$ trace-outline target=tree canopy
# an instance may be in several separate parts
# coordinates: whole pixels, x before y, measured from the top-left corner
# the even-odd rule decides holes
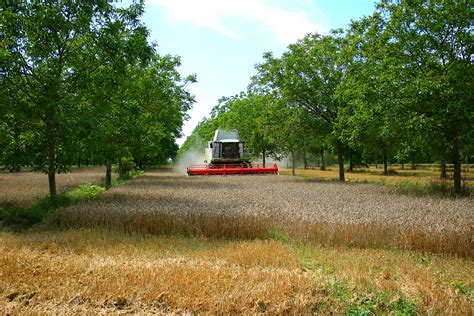
[[[54,2],[24,1],[3,4],[0,19],[2,42],[0,49],[1,116],[2,150],[0,164],[14,171],[25,165],[48,173],[51,199],[56,199],[55,173],[69,170],[69,166],[83,161],[106,162],[109,181],[111,162],[121,164],[124,158],[142,166],[146,164],[160,164],[175,156],[177,151],[176,138],[180,136],[182,124],[194,101],[193,97],[187,90],[187,84],[195,81],[195,75],[183,79],[176,69],[180,64],[180,58],[166,55],[161,57],[156,51],[156,45],[148,42],[148,30],[140,19],[143,13],[144,2],[137,2],[127,8],[118,8],[106,1]]]
[[[248,91],[235,97],[227,98],[214,109],[212,118],[202,123],[207,126],[231,126],[238,129],[252,148],[262,151],[258,141],[266,140],[275,153],[300,151],[304,153],[327,149],[337,153],[339,165],[339,179],[344,182],[344,162],[349,158],[351,169],[354,160],[363,162],[383,161],[385,174],[388,162],[441,162],[442,175],[447,160],[453,164],[454,192],[461,193],[461,162],[473,162],[474,101],[472,96],[473,86],[473,35],[471,25],[472,9],[468,2],[427,0],[419,1],[393,0],[381,0],[372,14],[351,22],[347,30],[335,30],[325,35],[313,33],[289,45],[284,53],[278,58],[271,52],[263,53],[263,61],[256,65],[256,74],[251,78]],[[202,130],[202,124],[195,132]]]

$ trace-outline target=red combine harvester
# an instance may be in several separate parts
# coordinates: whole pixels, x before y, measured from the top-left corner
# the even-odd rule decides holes
[[[218,130],[215,132],[213,141],[209,141],[206,149],[205,150],[205,160],[203,165],[191,165],[187,167],[187,175],[232,175],[255,174],[278,174],[278,167],[275,163],[270,166],[266,166],[262,164],[252,164],[249,159],[245,157],[244,146],[244,142],[240,140],[237,130],[227,131]]]

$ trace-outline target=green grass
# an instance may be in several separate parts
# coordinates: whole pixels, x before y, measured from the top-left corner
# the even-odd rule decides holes
[[[306,270],[315,271],[321,268],[325,271],[327,270],[326,267],[322,267],[312,259],[309,246],[306,244],[298,240],[292,240],[286,233],[282,231],[277,229],[273,229],[270,233],[271,239],[275,240],[288,247],[294,249],[297,256],[300,261]]]
[[[406,195],[423,196],[432,196],[451,197],[455,197],[454,189],[450,182],[444,181],[434,181],[426,183],[422,182],[406,181],[402,181],[395,184],[391,184],[394,188],[397,193]],[[472,196],[472,192],[471,188],[467,186],[463,183],[461,190],[461,196]]]
[[[23,229],[41,223],[47,223],[53,220],[58,209],[62,207],[67,207],[85,201],[93,199],[106,190],[102,185],[86,183],[79,186],[69,191],[58,194],[57,198],[55,202],[51,201],[49,196],[44,197],[37,199],[30,207],[19,207],[15,206],[9,207],[0,207],[0,227],[5,226],[15,229]],[[144,173],[140,170],[134,170],[129,172],[126,178],[113,180],[112,187],[121,186],[130,180]]]
[[[83,184],[73,190],[58,194],[56,201],[54,202],[48,197],[41,198],[28,207],[22,207],[0,208],[0,222],[5,226],[10,226],[16,228],[25,228],[51,219],[56,210],[61,207],[65,207],[76,204],[82,201],[93,199],[105,190],[103,187],[92,184]]]
[[[280,230],[276,229],[272,229],[270,232],[271,239],[272,239],[279,242],[283,244],[289,244],[291,241],[288,235],[284,232]]]
[[[474,293],[474,287],[466,285],[463,281],[455,280],[454,279],[451,283],[454,289],[458,291],[464,295],[468,296],[472,293]]]
[[[434,181],[426,182],[422,181],[406,180],[396,182],[392,182],[385,178],[378,179],[346,179],[346,183],[371,184],[375,184],[388,187],[398,194],[413,196],[434,196],[451,198],[457,196],[454,191],[451,181]],[[299,175],[295,178],[300,181],[315,182],[339,182],[338,178],[317,178],[313,176]],[[466,182],[462,182],[460,197],[471,197],[474,193],[471,187],[466,184]],[[388,176],[394,176],[395,174],[389,172]],[[406,174],[396,174],[402,176],[406,176]]]
[[[399,293],[397,297],[393,297],[389,293],[372,290],[371,291],[364,293],[357,292],[355,295],[349,296],[351,302],[346,314],[349,315],[373,315],[391,313],[398,315],[412,315],[417,313],[416,304],[412,301],[404,297],[403,293]]]
[[[334,268],[332,266],[318,262],[314,253],[312,253],[311,246],[298,240],[293,240],[286,234],[279,230],[271,230],[271,239],[279,242],[295,252],[299,260],[306,269],[313,272],[319,271],[329,276],[333,279],[324,289],[319,289],[329,296],[329,300],[314,307],[314,312],[324,309],[327,303],[329,308],[332,304],[339,305],[347,304],[346,315],[372,315],[388,313],[393,313],[397,315],[411,315],[417,313],[416,304],[412,300],[405,298],[402,293],[395,294],[364,287],[359,287],[351,288],[346,280],[340,277],[336,277]],[[460,282],[453,281],[453,285],[462,293],[466,292],[470,289]]]

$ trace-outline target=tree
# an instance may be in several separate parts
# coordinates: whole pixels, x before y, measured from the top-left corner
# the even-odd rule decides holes
[[[356,150],[367,155],[383,156],[384,174],[388,173],[388,159],[392,158],[403,140],[410,125],[410,117],[404,112],[403,104],[398,96],[400,88],[404,83],[404,79],[397,76],[390,76],[386,69],[392,65],[392,57],[387,53],[388,39],[383,31],[385,24],[379,15],[375,14],[352,23],[347,35],[347,44],[344,51],[347,66],[344,78],[337,90],[337,98],[341,99],[346,105],[340,112],[336,125],[345,142],[353,148],[348,151]]]
[[[469,29],[469,20],[470,8],[462,2],[417,1],[386,0],[379,3],[375,13],[352,24],[348,34],[350,59],[344,81],[339,90],[340,95],[349,104],[341,122],[346,137],[352,144],[357,143],[373,148],[375,144],[391,144],[391,151],[401,159],[411,158],[414,162],[417,156],[426,157],[426,153],[431,151],[431,156],[436,155],[443,165],[450,150],[454,167],[454,190],[459,195],[461,188],[461,172],[460,163],[461,151],[469,151],[469,141],[472,137],[473,114],[472,89],[472,65],[470,61],[472,50],[472,34]],[[385,107],[381,112],[376,110],[381,107]]]
[[[136,73],[133,77],[134,88],[130,90],[130,97],[136,99],[137,105],[140,109],[140,115],[134,123],[134,131],[132,135],[133,142],[130,147],[131,153],[138,165],[163,164],[176,156],[178,148],[174,140],[181,136],[181,128],[187,116],[186,112],[191,109],[194,99],[187,89],[188,85],[196,81],[196,75],[191,75],[183,79],[176,68],[181,65],[179,57],[161,56],[155,54],[151,63],[145,69],[136,69]]]
[[[344,170],[343,145],[342,140],[335,127],[339,111],[345,105],[336,98],[335,92],[338,86],[342,81],[345,67],[341,53],[345,42],[342,31],[334,31],[329,35],[309,34],[295,44],[291,44],[288,49],[279,60],[270,53],[264,54],[265,62],[257,66],[258,74],[253,78],[255,86],[266,86],[263,91],[280,95],[285,101],[288,106],[304,110],[307,116],[313,119],[313,126],[324,126],[328,128],[325,132],[326,136],[331,138],[338,154],[339,174],[339,181],[345,181]],[[322,133],[319,127],[317,132]]]
[[[190,136],[188,136],[183,144],[179,149],[176,159],[178,159],[183,156],[187,152],[192,151],[196,151],[203,154],[205,149],[207,145],[207,141],[212,140],[215,132],[219,127],[219,117],[212,117],[210,118],[205,118],[199,122],[192,132]]]
[[[128,27],[133,28],[143,11],[143,3],[134,4],[128,9],[117,9],[106,2],[84,1],[75,3],[67,2],[21,2],[4,4],[0,20],[3,43],[0,49],[2,78],[11,87],[18,90],[25,101],[22,107],[19,102],[13,105],[12,113],[16,117],[25,116],[34,123],[25,127],[27,132],[31,133],[39,153],[32,162],[38,168],[47,171],[51,198],[54,202],[57,196],[55,174],[68,166],[68,159],[62,159],[71,155],[74,146],[68,146],[73,138],[78,115],[76,107],[78,103],[78,87],[103,65],[110,61],[99,53],[107,50],[112,54],[120,49],[121,37]]]
[[[274,122],[279,122],[279,124],[273,124],[270,132],[271,132],[276,141],[281,147],[283,151],[291,155],[292,167],[292,175],[295,176],[296,159],[295,156],[296,151],[300,150],[305,146],[308,139],[305,134],[301,132],[307,130],[304,125],[304,121],[305,111],[301,108],[294,108],[286,105],[282,102],[279,104],[275,104],[273,114],[273,118]]]
[[[396,100],[395,113],[416,130],[423,129],[426,142],[443,160],[447,151],[451,151],[451,160],[454,165],[454,188],[457,195],[461,192],[461,150],[469,150],[469,143],[473,136],[474,112],[472,94],[474,84],[472,80],[473,72],[471,58],[473,51],[472,33],[470,29],[470,7],[461,1],[438,2],[433,0],[417,1],[385,0],[380,2],[371,20],[361,29],[369,30],[378,27],[377,31],[380,41],[367,41],[367,51],[373,52],[366,58],[372,58],[374,64],[382,66],[383,71],[377,71],[393,83],[390,101]],[[375,92],[385,92],[382,86],[376,86]]]
[[[277,158],[281,151],[281,147],[275,139],[272,126],[277,122],[274,117],[278,100],[269,95],[248,94],[242,93],[238,96],[227,98],[222,98],[219,105],[214,109],[214,113],[219,113],[220,119],[220,127],[230,129],[237,129],[241,139],[245,141],[247,150],[255,157],[261,155],[264,167],[266,162],[266,157],[270,157]]]

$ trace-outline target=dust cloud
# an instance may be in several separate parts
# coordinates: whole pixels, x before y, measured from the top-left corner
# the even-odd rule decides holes
[[[185,152],[182,157],[177,160],[173,166],[173,169],[177,172],[184,174],[186,174],[187,168],[190,165],[200,164],[204,164],[205,156],[204,158],[204,153],[201,151],[190,150],[190,151]]]

